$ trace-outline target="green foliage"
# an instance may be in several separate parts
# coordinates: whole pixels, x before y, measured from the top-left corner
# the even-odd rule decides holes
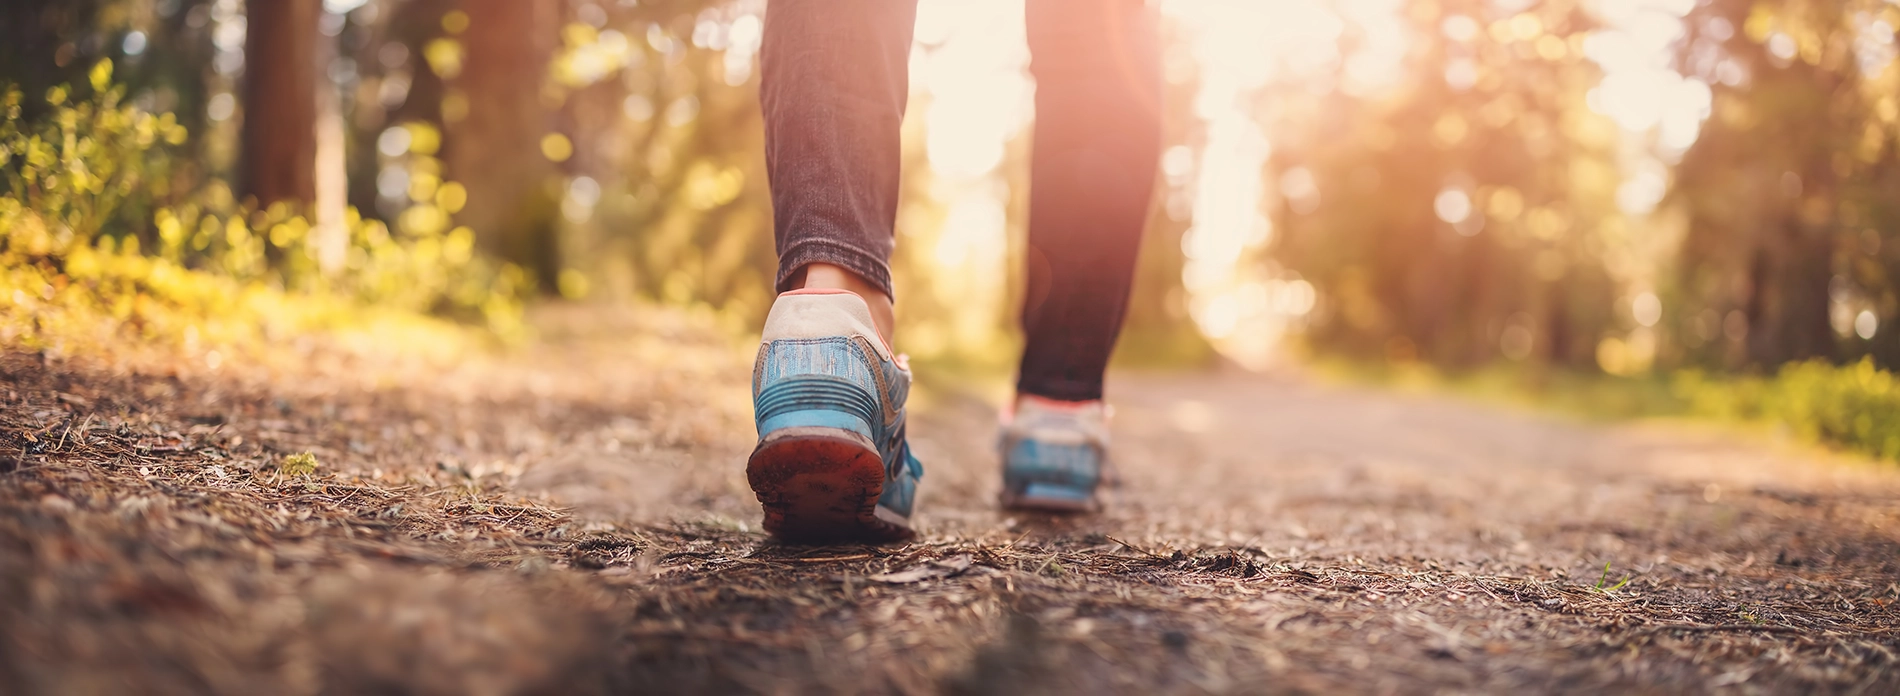
[[[94,66],[86,99],[64,85],[45,94],[46,119],[21,119],[26,96],[15,86],[0,87],[0,185],[0,311],[7,312],[6,338],[34,342],[89,325],[127,326],[149,337],[186,335],[224,318],[236,333],[248,322],[265,331],[317,317],[283,305],[299,297],[413,312],[428,311],[481,319],[502,334],[518,330],[520,272],[495,266],[473,253],[473,236],[466,228],[448,229],[447,218],[404,224],[399,234],[352,211],[331,230],[342,257],[327,270],[319,259],[324,232],[283,204],[257,211],[236,201],[222,181],[191,187],[171,176],[176,150],[188,135],[170,114],[155,114],[123,102],[124,90],[112,84],[110,61]],[[347,321],[347,308],[322,313],[322,321]]]
[[[135,218],[168,187],[172,155],[170,147],[183,143],[187,134],[170,115],[156,115],[120,105],[122,90],[110,89],[111,63],[102,61],[89,75],[95,98],[77,102],[66,85],[52,88],[43,97],[52,115],[33,124],[22,120],[26,97],[12,85],[0,92],[0,107],[5,113],[0,125],[0,172],[7,196],[0,200],[0,228],[6,232],[7,253],[36,257],[59,256],[99,234],[120,234],[138,223]]]
[[[1835,365],[1820,359],[1788,364],[1773,375],[1740,375],[1684,370],[1662,375],[1621,377],[1571,370],[1540,370],[1497,365],[1450,373],[1418,362],[1378,365],[1338,360],[1320,362],[1322,372],[1333,378],[1408,390],[1448,392],[1477,399],[1545,409],[1591,420],[1691,417],[1746,427],[1780,426],[1802,441],[1843,449],[1885,460],[1900,461],[1900,377],[1867,357],[1852,365]]]
[[[1653,375],[1629,377],[1610,376],[1593,370],[1572,369],[1517,363],[1495,363],[1472,369],[1446,370],[1422,362],[1382,363],[1320,358],[1314,361],[1321,373],[1335,380],[1417,392],[1441,392],[1513,406],[1547,410],[1590,421],[1607,421],[1687,414],[1687,405],[1669,380]]]
[[[1887,460],[1900,460],[1900,380],[1891,372],[1877,367],[1870,357],[1852,365],[1839,366],[1816,360],[1788,364],[1772,377],[1710,378],[1698,372],[1684,372],[1675,377],[1674,389],[1687,403],[1690,414],[1735,421],[1776,423],[1785,426],[1802,439],[1836,446]]]
[[[691,1],[605,4],[605,23],[598,28],[575,17],[563,20],[542,86],[549,103],[559,103],[565,140],[582,145],[581,152],[555,159],[563,164],[563,191],[580,175],[594,181],[596,205],[578,206],[571,195],[545,205],[549,236],[558,235],[569,290],[595,285],[612,294],[633,294],[683,306],[704,305],[749,326],[762,318],[774,295],[776,258],[771,239],[770,201],[766,185],[763,134],[750,46],[715,46],[703,38],[713,25],[730,27],[740,17],[757,20],[758,5]],[[472,68],[448,82],[472,94],[489,88]],[[464,123],[446,127],[449,140],[479,138],[482,134]],[[590,145],[612,144],[612,154],[585,152]]]
[[[1632,578],[1626,575],[1620,582],[1610,585],[1608,581],[1610,574],[1611,562],[1607,561],[1605,562],[1602,574],[1593,589],[1606,594],[1613,593],[1627,585]]]

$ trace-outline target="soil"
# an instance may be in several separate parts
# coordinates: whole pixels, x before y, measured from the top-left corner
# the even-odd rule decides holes
[[[687,318],[660,311],[556,310],[538,317],[542,337],[526,348],[423,358],[315,341],[290,341],[254,356],[65,357],[15,350],[0,356],[0,690],[9,693],[1258,693],[1621,692],[1900,693],[1900,469],[1787,445],[1770,434],[1572,423],[1458,401],[1318,385],[1293,374],[1120,374],[1111,381],[1119,483],[1104,513],[1047,519],[998,511],[993,405],[953,389],[924,390],[913,417],[914,446],[926,466],[915,542],[892,546],[784,546],[766,539],[742,463],[752,443],[747,384],[750,352]],[[316,455],[314,472],[285,461],[301,451]]]

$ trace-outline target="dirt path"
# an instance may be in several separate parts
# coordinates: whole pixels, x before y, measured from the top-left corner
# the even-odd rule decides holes
[[[791,548],[766,543],[739,463],[750,442],[744,352],[671,315],[547,315],[543,344],[517,356],[406,361],[314,345],[225,364],[63,360],[14,351],[0,360],[0,690],[10,693],[349,693],[822,692],[855,693],[1702,692],[1900,692],[1900,472],[1714,433],[1580,426],[1448,400],[1326,388],[1295,380],[1236,374],[1119,376],[1114,383],[1121,486],[1105,515],[1037,520],[995,511],[994,411],[977,399],[937,391],[919,411],[913,437],[927,468],[918,542],[906,546]],[[283,455],[309,450],[323,463],[313,475],[282,470]]]

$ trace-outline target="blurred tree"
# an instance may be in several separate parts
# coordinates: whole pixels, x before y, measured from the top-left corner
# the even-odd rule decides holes
[[[34,118],[46,104],[38,97],[54,86],[65,83],[83,84],[85,73],[97,58],[109,52],[107,30],[125,24],[123,3],[112,0],[10,0],[0,4],[0,52],[0,80],[20,85],[24,93],[33,97],[26,100],[24,118]]]
[[[776,263],[770,230],[770,206],[764,172],[763,133],[750,54],[757,46],[731,46],[732,27],[744,17],[756,22],[759,8],[699,2],[676,2],[651,8],[645,74],[624,79],[622,89],[605,108],[623,121],[628,109],[648,117],[622,141],[632,146],[622,163],[625,184],[633,193],[634,225],[647,224],[656,235],[633,251],[636,273],[645,292],[677,301],[689,298],[723,308],[736,301],[748,313],[762,314],[769,305]],[[738,51],[744,60],[743,69],[729,68],[728,53]]]
[[[633,293],[683,304],[703,303],[749,321],[768,307],[775,259],[770,236],[754,64],[762,2],[653,1],[588,10],[584,5],[561,30],[561,43],[551,66],[551,89],[559,98],[558,119],[577,147],[566,168],[571,179],[559,202],[565,255],[575,265],[568,277],[594,276],[615,293]]]
[[[316,200],[317,145],[317,101],[319,82],[317,22],[322,10],[321,0],[273,0],[248,3],[246,17],[243,138],[240,190],[264,205],[282,201],[307,206]]]
[[[511,0],[460,0],[458,8],[442,18],[447,35],[431,40],[422,49],[432,69],[451,86],[443,101],[443,119],[447,128],[445,156],[448,178],[463,182],[469,194],[460,218],[475,230],[483,248],[526,269],[543,292],[557,289],[561,264],[557,234],[558,194],[552,189],[556,160],[565,160],[573,154],[571,135],[557,133],[552,127],[552,106],[545,97],[550,61],[560,35],[558,3]]]
[[[1324,300],[1309,334],[1319,346],[1359,357],[1470,367],[1501,357],[1594,369],[1597,343],[1611,324],[1614,286],[1600,258],[1606,226],[1614,222],[1614,127],[1584,107],[1582,95],[1598,77],[1576,48],[1590,21],[1570,2],[1542,2],[1519,12],[1481,1],[1412,4],[1406,14],[1413,43],[1394,88],[1363,95],[1343,88],[1308,97],[1279,94],[1282,133],[1269,181],[1277,182],[1283,199],[1277,257],[1317,286]],[[1350,84],[1343,70],[1334,85]]]
[[[1871,352],[1883,366],[1900,366],[1900,286],[1900,173],[1896,172],[1897,82],[1892,49],[1900,8],[1879,0],[1836,2],[1726,0],[1701,4],[1687,19],[1688,33],[1679,54],[1681,69],[1714,87],[1713,116],[1677,168],[1671,199],[1686,212],[1689,226],[1678,265],[1680,292],[1693,309],[1676,323],[1691,359],[1708,365],[1770,367],[1805,358],[1843,359]]]

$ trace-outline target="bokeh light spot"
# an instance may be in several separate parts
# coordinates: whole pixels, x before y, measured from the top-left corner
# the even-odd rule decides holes
[[[563,162],[570,158],[573,152],[572,142],[564,135],[559,133],[551,133],[546,135],[541,139],[540,150],[547,159],[554,162]]]

